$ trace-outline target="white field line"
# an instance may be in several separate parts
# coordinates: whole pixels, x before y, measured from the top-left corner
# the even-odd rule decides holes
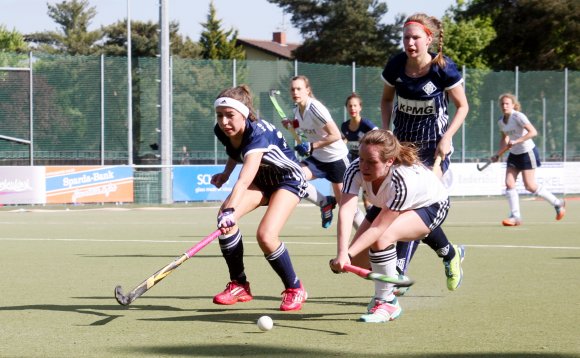
[[[122,205],[115,207],[98,207],[84,206],[80,205],[76,208],[72,203],[69,207],[55,208],[21,208],[4,211],[7,213],[24,213],[29,212],[52,213],[61,213],[65,212],[70,213],[80,213],[90,211],[157,211],[180,210],[218,210],[220,206],[219,205],[213,206],[187,206],[181,207],[177,206],[173,207],[153,206],[133,207],[123,207]],[[299,203],[297,207],[314,207],[315,205],[311,203]]]
[[[86,239],[72,238],[68,239],[54,238],[0,238],[0,241],[37,241],[70,242],[98,242],[109,243],[113,242],[124,243],[128,242],[133,243],[179,243],[181,244],[190,242],[192,245],[195,241],[177,240],[124,240],[102,239]],[[556,246],[545,246],[523,245],[483,245],[477,244],[469,245],[470,244],[462,246],[477,248],[508,248],[531,249],[571,250],[580,250],[580,246],[576,247]],[[300,245],[336,245],[336,242],[302,242],[284,241],[285,244]],[[257,244],[257,242],[249,241],[244,244]]]

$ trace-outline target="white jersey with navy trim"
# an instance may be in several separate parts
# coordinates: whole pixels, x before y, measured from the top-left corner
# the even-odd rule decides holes
[[[258,172],[254,180],[257,184],[272,187],[286,180],[297,181],[303,186],[306,182],[303,172],[294,154],[294,151],[289,148],[281,132],[272,124],[264,120],[255,121],[247,120],[241,146],[238,148],[234,148],[229,139],[221,130],[217,124],[214,128],[214,132],[219,140],[226,148],[226,152],[230,158],[234,159],[237,163],[243,163],[245,156],[251,153],[258,152],[264,152]]]
[[[328,109],[319,101],[310,97],[301,116],[298,105],[294,109],[294,118],[298,120],[299,128],[306,138],[307,142],[314,142],[323,140],[328,134],[323,128],[329,121],[334,121]],[[325,147],[315,149],[311,156],[321,162],[328,163],[333,162],[345,158],[348,154],[348,150],[346,145],[341,138]]]
[[[345,173],[342,192],[352,194],[357,196],[361,187],[366,192],[368,200],[375,206],[382,208],[387,208],[393,211],[402,211],[423,208],[439,202],[447,200],[448,194],[440,179],[430,170],[421,164],[416,164],[411,166],[397,165],[391,166],[389,173],[376,194],[373,190],[371,182],[364,181],[359,167],[359,159],[353,161]]]
[[[449,100],[446,91],[463,84],[463,78],[456,65],[451,59],[445,56],[446,65],[443,69],[434,63],[426,75],[418,78],[408,77],[405,72],[407,57],[406,53],[400,53],[389,60],[382,73],[381,77],[386,85],[395,88],[396,94],[396,99],[393,111],[394,134],[402,142],[411,142],[421,147],[435,147],[447,129],[449,120],[448,108]],[[430,55],[434,57],[435,53]]]
[[[528,133],[524,126],[531,123],[524,113],[513,110],[509,117],[506,124],[503,120],[503,115],[498,121],[499,128],[512,142],[522,137]],[[535,147],[535,143],[531,138],[521,143],[515,145],[510,148],[510,153],[517,155],[529,152]]]

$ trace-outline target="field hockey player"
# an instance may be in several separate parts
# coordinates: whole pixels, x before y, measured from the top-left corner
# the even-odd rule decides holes
[[[290,88],[292,98],[296,105],[294,112],[294,117],[306,139],[295,148],[302,156],[309,155],[300,162],[308,181],[318,178],[323,178],[331,182],[334,196],[315,198],[316,193],[313,189],[307,193],[310,199],[326,203],[321,206],[323,227],[328,227],[332,219],[332,211],[336,205],[336,200],[340,201],[344,172],[349,164],[347,147],[342,138],[341,132],[331,116],[329,110],[318,100],[314,96],[309,79],[305,76],[301,75],[292,78]],[[358,227],[364,218],[364,214],[359,210],[352,224]]]
[[[503,114],[497,122],[501,132],[500,147],[500,152],[509,147],[509,155],[507,160],[505,180],[506,192],[510,209],[510,216],[502,221],[502,226],[521,226],[521,217],[519,201],[519,195],[516,188],[517,178],[521,172],[525,189],[531,193],[544,199],[553,206],[556,212],[556,220],[561,220],[565,214],[565,200],[557,198],[543,186],[537,184],[535,177],[535,169],[541,165],[537,148],[532,138],[537,135],[537,131],[525,114],[521,112],[521,106],[514,94],[504,93],[499,98],[499,104]],[[492,160],[497,161],[497,157]]]
[[[249,283],[245,274],[243,238],[237,223],[244,215],[262,206],[268,207],[258,226],[256,236],[259,246],[267,261],[280,278],[284,286],[282,301],[279,310],[286,311],[300,310],[307,297],[307,293],[294,270],[289,252],[279,237],[280,232],[291,214],[299,202],[306,194],[307,183],[302,170],[298,164],[293,152],[288,146],[284,138],[274,125],[266,121],[257,119],[254,113],[250,89],[244,85],[223,90],[218,96],[214,104],[218,121],[213,132],[225,147],[228,159],[223,172],[213,176],[210,182],[218,188],[228,181],[232,172],[238,163],[242,164],[241,170],[231,192],[221,205],[217,218],[218,226],[224,234],[218,241],[229,270],[230,282],[227,283],[225,290],[214,297],[213,302],[222,305],[230,305],[240,302],[246,302],[253,299]]]
[[[382,129],[367,132],[360,141],[359,158],[350,165],[345,174],[343,194],[339,209],[337,244],[337,256],[331,263],[331,268],[336,271],[343,270],[345,264],[368,265],[369,258],[373,272],[390,276],[396,276],[396,255],[395,244],[399,241],[410,241],[423,238],[435,230],[440,230],[449,210],[449,200],[447,191],[438,177],[420,162],[414,148],[400,144],[392,132]],[[392,284],[375,281],[375,291],[368,308],[368,312],[359,318],[364,322],[386,322],[396,319],[403,312],[394,293]],[[443,260],[449,289],[455,289],[461,285],[463,275],[461,265],[463,254],[463,247],[451,244],[444,234],[437,236],[445,239],[437,242],[437,253]],[[360,189],[364,189],[374,207],[369,212],[349,245],[351,234],[351,223],[355,213]]]
[[[412,143],[418,148],[421,161],[428,167],[432,167],[437,156],[443,158],[441,168],[433,168],[442,175],[448,170],[451,155],[453,151],[452,138],[465,121],[469,108],[464,88],[462,75],[453,60],[443,54],[443,29],[441,21],[436,18],[423,13],[416,13],[407,18],[403,26],[403,43],[404,51],[390,58],[383,71],[381,77],[384,83],[381,101],[381,112],[383,128],[388,130],[393,122],[393,132],[399,141]],[[401,275],[406,274],[410,262],[420,242],[419,241],[397,243],[398,270]],[[436,242],[447,238],[435,237],[442,233],[434,230],[424,242],[429,244],[431,237]],[[450,119],[449,112],[450,101],[456,108],[455,114]],[[436,43],[437,53],[430,52],[430,48],[434,48]]]

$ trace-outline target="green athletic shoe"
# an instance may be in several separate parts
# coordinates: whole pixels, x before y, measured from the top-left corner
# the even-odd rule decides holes
[[[392,301],[388,302],[376,299],[374,301],[374,306],[370,309],[368,313],[361,316],[359,320],[363,322],[370,323],[382,323],[394,320],[399,317],[402,312],[402,310],[396,298]]]
[[[460,287],[462,282],[463,274],[461,264],[463,262],[465,254],[465,248],[461,245],[453,245],[456,253],[453,259],[449,261],[443,261],[445,269],[445,273],[447,277],[447,286],[448,290],[453,291]]]

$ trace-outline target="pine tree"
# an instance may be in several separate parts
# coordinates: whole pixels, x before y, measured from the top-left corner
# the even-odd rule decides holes
[[[390,25],[382,24],[382,18],[387,12],[387,4],[376,0],[303,0],[299,1],[291,0],[267,0],[271,3],[277,4],[287,13],[292,14],[291,21],[295,28],[299,28],[305,42],[295,51],[294,55],[299,61],[321,63],[350,65],[354,60],[358,65],[367,66],[377,66],[382,67],[390,56],[400,51],[399,47],[402,24],[402,18],[397,19],[395,24]]]
[[[209,7],[209,12],[206,23],[202,23],[203,28],[205,29],[200,36],[200,44],[202,48],[202,57],[205,59],[219,60],[220,59],[245,59],[245,53],[242,47],[237,45],[237,30],[231,29],[227,31],[222,30],[221,25],[221,20],[217,18],[215,7],[212,0]]]
[[[54,20],[61,28],[60,32],[51,31],[36,33],[26,36],[26,41],[39,44],[39,50],[54,53],[60,53],[64,52],[73,55],[87,55],[96,53],[99,50],[96,44],[102,35],[100,30],[92,31],[87,31],[91,21],[97,14],[95,7],[91,7],[88,0],[73,0],[60,2],[54,5],[48,4],[48,16]]]

